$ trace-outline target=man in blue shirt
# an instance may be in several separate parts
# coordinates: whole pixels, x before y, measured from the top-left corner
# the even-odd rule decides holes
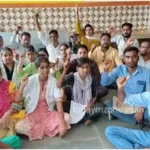
[[[111,126],[107,127],[105,132],[106,136],[111,143],[115,145],[118,149],[137,149],[150,148],[150,132],[145,132],[143,131],[130,129],[121,127],[120,127]],[[118,90],[118,98],[120,101],[124,101],[124,103],[137,107],[137,106],[141,106],[147,109],[148,109],[149,115],[150,117],[150,91],[148,91],[138,94],[130,94],[125,97],[125,93],[124,90],[125,86],[128,81],[126,77],[122,77],[117,80]]]
[[[139,58],[138,53],[139,52],[137,48],[135,47],[129,47],[125,49],[124,54],[124,61],[125,65],[121,65],[115,68],[112,72],[108,73],[109,67],[109,61],[105,61],[104,64],[104,72],[101,77],[101,82],[102,86],[107,86],[111,84],[116,81],[117,78],[121,77],[125,77],[129,76],[130,77],[125,87],[124,92],[125,90],[125,95],[132,94],[136,94],[144,92],[148,90],[149,88],[150,70],[147,69],[142,67],[138,66],[138,62]],[[146,120],[148,116],[147,111],[148,110],[145,110],[141,107],[137,110],[135,114],[124,114],[117,111],[112,111],[113,109],[113,102],[112,100],[108,100],[104,102],[104,103],[108,109],[112,108],[110,116],[110,112],[108,112],[109,116],[109,120],[110,119],[112,115],[118,118],[123,121],[133,124],[135,124],[143,119],[143,115]]]

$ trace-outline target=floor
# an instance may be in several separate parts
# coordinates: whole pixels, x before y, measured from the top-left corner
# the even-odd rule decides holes
[[[31,142],[29,142],[27,137],[23,136],[21,136],[22,142],[22,148],[25,149],[114,149],[115,147],[106,139],[105,135],[104,131],[105,132],[106,127],[112,125],[125,127],[130,128],[139,129],[139,126],[135,126],[116,120],[109,121],[108,118],[107,114],[104,114],[104,116],[100,118],[100,119],[88,126],[84,126],[84,124],[74,125],[71,130],[69,130],[65,137],[61,138],[60,137],[56,137],[52,138],[46,137],[42,140],[35,141]],[[112,98],[113,94],[114,96],[116,92],[115,90],[111,90],[108,96],[103,99],[108,99]]]

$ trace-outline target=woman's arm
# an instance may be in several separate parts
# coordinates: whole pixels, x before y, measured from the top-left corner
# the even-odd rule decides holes
[[[28,82],[28,76],[26,75],[22,78],[21,83],[21,85],[20,85],[18,93],[15,99],[15,102],[19,102],[23,100],[23,93],[24,89]]]
[[[61,136],[65,135],[67,131],[67,127],[64,117],[63,104],[62,100],[63,99],[59,98],[57,99],[56,100],[56,104],[58,113],[59,121],[59,132],[60,136]]]
[[[17,68],[17,73],[21,72],[23,68],[25,59],[26,57],[24,53],[22,56],[19,56],[19,64]]]
[[[3,116],[0,120],[0,129],[4,129],[8,127],[9,119],[12,113],[14,112],[13,109],[9,109]]]
[[[22,85],[21,85],[17,94],[16,99],[15,97],[15,102],[18,102],[16,103],[21,102],[22,102],[23,98],[23,92],[25,87]]]
[[[75,10],[76,12],[76,31],[80,36],[84,36],[84,33],[81,27],[81,25],[79,17],[79,10],[77,6]]]
[[[68,63],[64,64],[64,69],[60,77],[57,81],[57,85],[56,83],[57,87],[57,88],[61,88],[63,85],[63,81],[64,83],[65,76],[67,73],[70,67],[70,62],[66,62]]]

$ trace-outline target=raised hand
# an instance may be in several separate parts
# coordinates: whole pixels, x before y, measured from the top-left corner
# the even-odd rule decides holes
[[[66,61],[70,61],[71,55],[71,49],[69,47],[66,51],[67,55]]]
[[[123,88],[126,84],[129,78],[129,76],[127,77],[121,77],[117,79],[117,83],[118,89]]]
[[[116,29],[115,28],[117,27],[113,26],[110,25],[108,31],[110,34],[113,33]]]
[[[26,54],[24,53],[20,54],[19,55],[19,60],[25,60],[26,56]]]
[[[134,44],[135,40],[134,38],[129,38],[127,41],[126,45],[129,47]]]
[[[103,68],[105,72],[108,72],[111,65],[111,60],[107,60],[107,58],[103,63]]]
[[[35,19],[38,19],[39,18],[39,14],[37,12],[35,15]]]
[[[63,66],[64,70],[68,70],[70,67],[71,66],[70,61],[66,61]]]
[[[26,74],[21,80],[21,84],[24,88],[27,84],[28,82],[28,75]]]
[[[96,48],[96,44],[92,44],[91,47],[91,51],[92,53],[95,49]]]
[[[79,11],[79,7],[77,5],[75,8],[75,12],[78,13]]]
[[[23,27],[22,29],[22,26],[17,26],[16,31],[17,35],[21,30],[22,32]]]

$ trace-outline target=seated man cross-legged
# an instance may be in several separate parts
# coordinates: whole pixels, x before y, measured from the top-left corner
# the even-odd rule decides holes
[[[122,127],[111,126],[107,127],[105,133],[109,141],[117,147],[117,148],[122,149],[137,149],[150,148],[150,132],[143,131],[131,129],[126,128]],[[150,100],[149,102],[150,95],[150,91],[142,92],[144,93],[134,94],[129,94],[129,95],[125,97],[125,87],[128,81],[126,77],[122,77],[117,80],[118,90],[118,99],[126,104],[136,107],[141,107],[141,106],[148,110],[149,113],[148,113],[150,116],[149,104],[150,106]],[[149,120],[149,117],[148,118]]]
[[[112,72],[108,73],[109,63],[110,62],[104,62],[104,71],[101,77],[101,84],[104,86],[106,86],[116,81],[117,78],[125,76],[124,77],[130,76],[130,77],[125,87],[125,95],[130,94],[136,94],[147,91],[149,87],[149,84],[150,72],[148,69],[138,66],[138,62],[139,58],[138,53],[138,49],[135,47],[128,47],[130,48],[126,48],[124,52],[124,59],[125,65],[121,65],[114,69]],[[110,116],[110,111],[108,112],[109,116],[109,118],[110,120],[112,115],[118,118],[123,121],[133,124],[137,124],[136,123],[141,121],[143,118],[144,116],[144,119],[147,119],[148,115],[147,113],[147,109],[144,109],[141,107],[137,110],[135,114],[127,114],[121,113],[118,111],[117,110],[113,111],[112,110],[114,110],[113,107],[114,106],[113,103],[115,101],[109,100],[108,100],[104,102],[107,108],[112,108],[111,113],[111,115]]]

